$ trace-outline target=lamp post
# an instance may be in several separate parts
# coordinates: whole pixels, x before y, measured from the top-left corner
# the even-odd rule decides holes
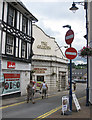
[[[83,1],[85,2],[73,2],[72,7],[69,9],[72,10],[74,13],[77,9],[78,11],[78,7],[76,7],[76,3],[77,4],[84,6],[84,8],[86,11],[86,34],[87,46],[88,48],[88,9],[87,4],[88,4],[87,0]],[[87,82],[86,95],[86,106],[89,106],[89,84],[88,86],[89,82],[89,78],[88,73],[89,73],[88,68],[88,54],[87,57]]]
[[[70,58],[70,85],[69,98],[70,111],[72,111],[72,60]],[[67,27],[68,28],[71,30],[71,26],[69,25],[64,25],[63,28]],[[71,45],[70,43],[70,47],[71,49]]]

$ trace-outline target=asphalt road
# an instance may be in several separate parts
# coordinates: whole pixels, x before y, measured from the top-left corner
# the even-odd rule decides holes
[[[48,99],[40,99],[36,100],[36,103],[35,104],[29,103],[25,103],[9,107],[8,107],[4,109],[2,109],[2,117],[5,118],[36,118],[44,114],[45,114],[53,109],[54,109],[60,106],[61,104],[61,97],[63,96],[62,92],[59,92],[59,93],[48,97]],[[78,98],[82,97],[86,95],[86,84],[77,83],[77,84],[76,93],[75,91],[77,98]]]

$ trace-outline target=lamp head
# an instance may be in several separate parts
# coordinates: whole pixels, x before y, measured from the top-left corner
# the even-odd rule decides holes
[[[71,26],[69,25],[64,25],[63,28],[67,27],[67,28],[71,29]]]
[[[80,9],[79,8],[75,6],[77,5],[73,2],[72,6],[69,10],[73,11],[75,14],[76,10]]]

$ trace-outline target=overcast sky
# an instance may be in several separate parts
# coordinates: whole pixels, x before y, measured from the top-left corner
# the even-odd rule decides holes
[[[86,39],[83,37],[86,33],[85,12],[84,7],[80,5],[78,5],[76,6],[80,8],[75,12],[77,13],[74,13],[68,9],[70,8],[72,4],[72,0],[21,0],[29,11],[38,19],[38,22],[34,24],[36,24],[48,35],[55,38],[55,39],[59,45],[60,46],[65,46],[67,45],[65,41],[65,35],[68,30],[68,28],[64,28],[61,26],[68,25],[66,24],[71,25],[71,27],[74,32],[74,39],[72,44],[72,48],[73,47],[78,51],[84,46],[86,46]],[[78,57],[77,58],[73,60],[76,61],[76,64],[85,63],[86,60],[87,59],[83,60]],[[65,52],[65,48],[61,47],[62,51]],[[80,1],[82,0],[77,0]]]

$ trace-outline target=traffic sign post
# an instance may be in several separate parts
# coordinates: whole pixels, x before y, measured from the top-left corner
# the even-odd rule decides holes
[[[65,52],[66,57],[69,59],[70,59],[70,85],[69,98],[70,111],[72,111],[72,59],[73,59],[77,56],[77,52],[76,49],[75,49],[71,47],[71,42],[72,44],[74,37],[74,33],[72,29],[71,31],[71,26],[70,28],[68,24],[68,26],[69,30],[67,31],[65,36],[65,40],[68,45],[70,45],[70,49],[69,47]],[[66,25],[66,27],[67,27],[67,26]]]
[[[73,59],[77,56],[77,52],[75,48],[71,47],[71,46],[70,44],[70,48],[66,49],[65,54],[68,59],[70,59],[70,86],[69,99],[70,110],[72,111],[72,59]]]

